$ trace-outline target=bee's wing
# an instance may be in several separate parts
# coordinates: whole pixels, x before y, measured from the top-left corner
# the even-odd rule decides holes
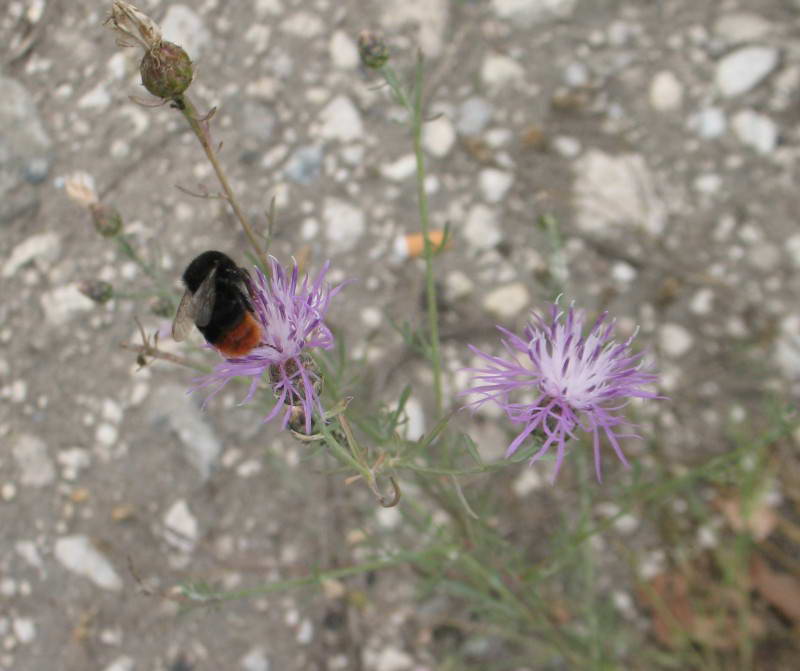
[[[172,326],[172,336],[174,340],[179,341],[185,340],[194,324],[194,297],[190,291],[186,290],[179,304]]]
[[[172,327],[172,336],[177,341],[185,340],[194,325],[201,327],[205,326],[211,321],[215,299],[215,284],[216,266],[204,280],[193,295],[187,288],[180,302]]]

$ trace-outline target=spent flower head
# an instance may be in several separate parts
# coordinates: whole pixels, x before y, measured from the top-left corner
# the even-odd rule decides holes
[[[360,57],[363,64],[367,67],[373,69],[380,69],[389,61],[389,51],[382,34],[364,29],[359,35],[358,40],[358,48]]]
[[[618,427],[630,425],[619,412],[633,398],[663,398],[644,387],[657,382],[657,376],[642,366],[642,353],[631,353],[631,344],[636,334],[619,343],[613,340],[614,321],[607,321],[608,313],[604,312],[584,336],[585,313],[572,307],[562,310],[556,303],[551,306],[548,317],[533,313],[522,338],[501,327],[502,341],[508,356],[492,356],[470,345],[470,350],[485,362],[485,366],[468,369],[474,375],[472,387],[461,393],[479,395],[470,405],[477,408],[487,401],[495,402],[513,423],[522,425],[522,429],[506,450],[506,457],[512,456],[532,433],[541,437],[542,443],[530,460],[531,464],[544,455],[555,445],[557,458],[551,480],[556,478],[564,458],[568,441],[580,430],[592,436],[596,478],[601,479],[600,438],[604,434],[620,461],[628,467],[618,439],[635,435],[618,433]]]
[[[262,330],[261,343],[244,357],[227,359],[217,365],[211,373],[195,380],[194,390],[206,387],[213,389],[206,402],[235,377],[251,377],[250,388],[242,403],[251,400],[262,378],[270,385],[277,400],[275,406],[263,421],[267,423],[283,411],[282,422],[283,429],[297,413],[297,408],[302,409],[306,433],[310,433],[314,412],[322,416],[323,410],[319,396],[321,380],[309,352],[315,348],[330,350],[334,344],[334,338],[324,320],[331,300],[343,288],[344,284],[333,287],[323,281],[330,265],[327,261],[312,282],[307,275],[300,282],[297,262],[288,273],[275,259],[270,257],[271,276],[268,280],[258,267],[249,288],[255,317]]]

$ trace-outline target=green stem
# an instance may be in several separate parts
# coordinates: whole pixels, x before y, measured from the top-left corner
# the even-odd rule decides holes
[[[244,232],[265,270],[268,268],[268,260],[266,254],[252,229],[236,199],[223,168],[218,159],[211,137],[208,126],[208,120],[199,118],[195,107],[186,94],[175,98],[176,104],[201,144],[207,157],[213,168],[227,200],[231,207]]]
[[[582,557],[581,555],[585,616],[587,620],[590,640],[589,649],[591,669],[601,669],[601,656],[599,622],[596,611],[596,581],[593,551],[590,543],[582,543]],[[581,515],[579,530],[580,535],[590,526],[593,506],[592,495],[593,482],[591,482],[590,454],[589,450],[580,450],[578,461],[579,484]]]

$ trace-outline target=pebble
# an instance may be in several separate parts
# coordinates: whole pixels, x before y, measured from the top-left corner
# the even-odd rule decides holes
[[[481,81],[488,87],[496,91],[509,85],[523,80],[525,75],[525,70],[521,64],[514,60],[506,56],[496,53],[489,53],[484,59],[481,69]]]
[[[502,240],[502,234],[497,213],[491,208],[479,203],[472,206],[467,215],[462,231],[462,235],[472,248],[480,250],[492,249]]]
[[[459,108],[456,124],[457,132],[468,136],[477,135],[483,131],[491,119],[493,114],[494,109],[491,103],[483,98],[477,97],[473,97],[464,101]]]
[[[240,665],[243,671],[270,671],[270,663],[263,648],[255,647],[250,650],[246,655],[241,658]]]
[[[192,61],[196,61],[200,56],[204,48],[211,44],[211,34],[205,25],[200,15],[186,5],[178,4],[171,4],[168,8],[165,15],[160,24],[164,38],[182,47],[187,53]]]
[[[714,34],[730,44],[738,44],[756,41],[765,37],[772,31],[772,24],[762,17],[756,14],[745,12],[736,12],[721,16],[714,24]]]
[[[587,86],[590,81],[590,73],[589,68],[583,63],[575,62],[568,65],[564,71],[563,78],[566,85],[573,88],[578,88]]]
[[[732,120],[732,128],[741,141],[746,145],[751,147],[761,154],[769,154],[776,148],[778,140],[778,128],[774,121],[769,117],[749,109],[745,109],[736,113]]]
[[[441,116],[423,125],[423,145],[427,152],[433,156],[440,158],[445,156],[451,151],[456,139],[456,133],[453,124],[447,116]]]
[[[724,97],[734,97],[750,91],[767,77],[777,66],[779,59],[779,52],[775,48],[763,46],[750,46],[738,49],[722,58],[717,65],[715,75],[715,82],[718,89]]]
[[[12,626],[14,634],[19,642],[23,644],[27,644],[33,641],[36,635],[36,629],[34,621],[30,618],[22,617],[17,617],[13,619]]]
[[[187,553],[192,551],[196,543],[198,534],[198,521],[191,512],[186,501],[181,499],[175,502],[166,512],[163,519],[165,530],[165,540],[171,545],[181,551]]]
[[[88,109],[98,111],[105,110],[111,102],[111,96],[104,83],[99,83],[92,89],[79,98],[76,105],[80,109]]]
[[[705,315],[710,314],[713,305],[714,297],[713,289],[706,287],[700,289],[694,294],[689,303],[689,308],[692,313],[699,315]]]
[[[291,154],[284,168],[284,173],[287,179],[293,182],[303,185],[309,185],[318,180],[322,171],[323,149],[320,145],[313,144],[299,147]]]
[[[602,234],[619,225],[643,227],[649,234],[656,236],[662,233],[667,221],[666,206],[657,194],[653,177],[642,156],[638,154],[628,154],[610,155],[598,150],[592,150],[586,152],[573,163],[576,175],[574,191],[577,206],[576,219],[578,226],[586,232]]]
[[[62,327],[79,315],[92,310],[96,307],[93,301],[79,291],[77,285],[71,284],[57,287],[40,295],[40,303],[45,314],[45,318],[51,325]]]
[[[577,0],[492,0],[492,9],[499,18],[510,20],[516,26],[527,28],[540,22],[567,18],[573,13],[577,5]]]
[[[447,274],[445,281],[445,288],[447,299],[453,301],[470,296],[473,292],[475,287],[474,283],[467,274],[459,270],[454,270]]]
[[[302,645],[308,645],[313,639],[314,627],[310,619],[306,618],[301,622],[296,635],[296,641]]]
[[[416,170],[416,159],[414,154],[407,154],[390,163],[381,166],[380,171],[382,177],[389,180],[399,182],[403,181],[415,174]]]
[[[260,54],[266,51],[271,37],[271,31],[269,27],[263,24],[252,24],[246,31],[243,38],[246,43],[252,45],[252,53],[256,54]]]
[[[56,472],[53,463],[48,454],[47,444],[41,439],[31,434],[22,434],[17,438],[12,449],[12,453],[20,471],[19,483],[25,486],[43,487],[52,483],[55,478]]]
[[[363,211],[348,202],[334,198],[326,198],[324,202],[322,217],[324,224],[325,235],[330,244],[330,253],[339,253],[351,251],[362,237],[365,231],[365,219]]]
[[[329,53],[331,60],[336,67],[342,69],[353,69],[357,67],[360,60],[358,50],[356,44],[347,33],[341,30],[336,30],[331,37],[329,44]]]
[[[551,140],[551,146],[556,153],[561,156],[570,159],[575,158],[582,152],[582,145],[578,139],[568,136],[557,136]]]
[[[106,557],[98,551],[87,536],[83,535],[64,536],[55,541],[54,554],[56,558],[66,569],[90,580],[100,588],[112,591],[118,591],[122,589],[123,583],[113,567]]]
[[[307,39],[312,39],[321,35],[325,28],[325,25],[319,16],[303,11],[299,11],[288,18],[281,23],[281,29],[288,34]]]
[[[503,286],[495,289],[485,296],[483,303],[484,308],[489,312],[498,317],[504,319],[510,319],[516,316],[525,308],[529,305],[530,298],[528,290],[525,284],[518,282]]]
[[[714,139],[724,135],[727,129],[727,120],[724,111],[718,107],[707,107],[696,112],[689,117],[688,124],[689,129],[703,139]]]
[[[479,187],[483,197],[488,203],[496,203],[501,201],[506,196],[514,181],[514,174],[492,168],[483,169],[479,174]]]
[[[684,91],[683,85],[674,73],[668,70],[664,70],[657,73],[651,82],[650,91],[650,100],[652,107],[658,111],[665,112],[680,109],[683,101]]]
[[[36,262],[44,270],[61,255],[61,238],[54,232],[47,232],[28,237],[22,242],[15,246],[4,265],[2,274],[4,278],[12,277],[22,267],[32,262]]]
[[[130,656],[121,656],[116,659],[105,668],[104,671],[134,671],[135,666],[135,662]]]
[[[344,95],[339,95],[327,104],[320,112],[318,119],[320,126],[318,133],[324,139],[346,142],[353,141],[361,138],[363,134],[363,126],[360,114],[350,99]]]
[[[38,202],[38,193],[32,186],[46,179],[52,160],[52,143],[44,128],[32,97],[23,85],[13,79],[0,75],[0,90],[4,92],[0,100],[0,224],[7,223],[23,212],[31,210]]]
[[[419,27],[418,37],[414,40],[427,58],[434,59],[441,53],[447,33],[450,0],[384,0],[378,5],[381,9],[381,23],[386,30],[387,34],[400,34],[403,26],[410,23]]]
[[[693,342],[693,336],[687,329],[680,325],[672,323],[667,323],[661,326],[659,334],[659,342],[662,352],[671,358],[679,358],[688,352],[692,346]]]
[[[203,480],[207,479],[212,469],[216,464],[222,451],[222,445],[212,429],[206,422],[202,411],[187,394],[185,387],[174,385],[161,385],[152,392],[149,399],[150,419],[154,424],[166,423],[170,430],[177,436],[184,448],[187,459],[194,467]],[[202,396],[203,391],[196,392]]]
[[[406,438],[413,441],[417,440],[425,434],[426,426],[425,415],[422,403],[416,398],[412,396],[408,398],[404,408],[405,415],[407,420],[403,430]]]
[[[693,182],[693,188],[699,193],[710,195],[717,193],[721,188],[723,184],[722,178],[719,174],[713,173],[703,173],[696,176]]]
[[[413,668],[414,664],[413,658],[403,651],[395,647],[389,647],[385,648],[378,654],[374,664],[375,671],[408,671]]]
[[[530,467],[522,469],[520,475],[513,481],[512,488],[519,498],[525,498],[531,493],[541,488],[547,482],[541,474],[539,470]]]

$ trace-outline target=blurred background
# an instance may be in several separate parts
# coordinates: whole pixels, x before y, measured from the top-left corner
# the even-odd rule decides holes
[[[212,129],[234,189],[261,234],[274,197],[277,215],[270,252],[286,263],[294,255],[313,273],[330,258],[332,282],[356,278],[336,300],[328,319],[356,363],[351,393],[378,408],[411,383],[402,432],[414,439],[431,427],[430,367],[404,345],[392,323],[425,321],[422,262],[408,254],[404,237],[418,232],[412,141],[387,88],[360,64],[355,40],[364,27],[383,30],[395,69],[410,82],[418,47],[425,55],[426,149],[432,226],[452,231],[452,244],[436,261],[447,394],[453,409],[471,358],[466,344],[496,349],[495,323],[517,330],[558,291],[593,314],[607,309],[650,353],[669,401],[634,407],[643,440],[626,445],[633,473],[606,459],[605,482],[593,493],[592,520],[603,529],[585,542],[601,602],[590,614],[606,668],[790,669],[796,664],[800,593],[797,439],[791,421],[800,372],[800,232],[797,227],[800,96],[800,3],[795,0],[345,0],[141,1],[140,5],[196,63],[190,95],[201,110],[217,107]],[[534,606],[551,630],[531,632],[512,618],[504,624],[473,604],[505,597],[460,589],[470,581],[440,558],[430,566],[410,563],[179,614],[173,586],[192,581],[231,591],[354,565],[380,551],[416,549],[423,506],[410,495],[396,508],[380,509],[365,487],[346,486],[332,463],[262,420],[269,407],[262,402],[237,407],[246,390],[230,385],[201,411],[202,395],[185,395],[195,372],[164,361],[139,360],[119,343],[142,343],[138,326],[167,335],[174,308],[154,286],[180,294],[179,275],[197,253],[217,248],[246,263],[247,243],[224,202],[179,191],[218,190],[210,167],[180,115],[168,106],[143,107],[137,49],[120,49],[104,23],[111,3],[82,0],[0,0],[0,481],[0,670],[319,670],[560,669],[585,667],[545,643],[580,629],[584,598],[570,571],[549,573]],[[573,547],[567,520],[585,486],[573,464],[550,486],[548,464],[520,465],[464,483],[466,497],[491,512],[484,520],[534,568]],[[120,211],[126,241],[145,264],[96,231],[88,212],[66,196],[64,182],[80,170],[90,175],[102,202]],[[485,460],[501,457],[512,431],[489,410],[457,416]],[[78,290],[88,279],[108,282],[115,296],[100,306]],[[164,350],[210,364],[213,353],[163,340]],[[453,523],[443,514],[425,522],[427,531]]]

